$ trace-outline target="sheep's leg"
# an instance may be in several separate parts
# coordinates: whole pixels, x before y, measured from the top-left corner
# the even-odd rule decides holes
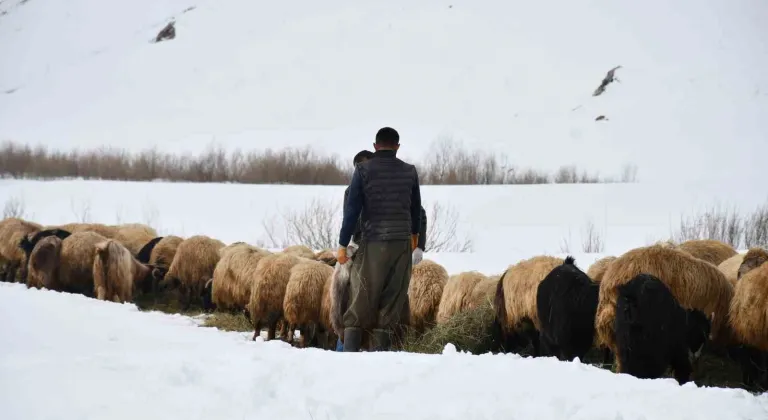
[[[254,342],[259,335],[260,337],[261,327],[261,321],[259,320],[258,319],[255,323],[254,329],[254,334],[252,338],[252,339]]]
[[[687,345],[680,346],[678,351],[675,351],[672,356],[671,363],[671,367],[674,372],[675,378],[681,386],[682,385],[688,382],[693,371],[688,355]]]
[[[104,286],[98,286],[96,290],[96,298],[99,300],[106,300],[106,290]]]
[[[192,292],[190,288],[182,286],[182,310],[184,311],[188,311],[191,305],[192,299],[191,294],[192,296]]]
[[[274,321],[270,321],[268,325],[268,331],[267,340],[272,340],[275,338],[277,321],[276,320]]]
[[[13,262],[9,262],[8,264],[6,281],[12,283],[16,282],[17,268],[17,264]]]

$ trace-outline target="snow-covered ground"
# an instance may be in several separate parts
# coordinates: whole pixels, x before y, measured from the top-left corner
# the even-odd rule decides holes
[[[696,387],[693,383],[680,387],[673,379],[641,380],[576,362],[562,363],[553,358],[522,358],[516,355],[467,355],[446,349],[442,355],[379,353],[346,354],[315,349],[297,350],[281,342],[251,342],[247,333],[230,333],[202,327],[186,316],[139,312],[134,305],[98,301],[81,296],[48,291],[27,290],[23,285],[0,283],[0,404],[3,420],[72,419],[331,419],[553,419],[616,420],[685,419],[698,420],[763,419],[768,417],[768,393],[756,397],[743,390]]]
[[[423,203],[429,217],[435,204],[457,216],[457,239],[469,238],[473,241],[474,253],[443,255],[434,258],[452,272],[476,269],[490,270],[490,274],[500,273],[509,265],[521,259],[544,253],[576,253],[579,266],[590,263],[597,255],[581,257],[590,222],[604,243],[603,254],[618,255],[632,248],[667,239],[679,228],[681,217],[690,217],[716,206],[748,213],[768,200],[768,192],[744,187],[727,182],[657,183],[643,182],[634,184],[522,185],[490,186],[422,186]],[[43,224],[57,224],[86,220],[108,224],[138,222],[150,224],[162,234],[192,235],[205,234],[229,243],[241,241],[257,244],[266,238],[265,225],[281,236],[284,215],[303,211],[315,202],[330,212],[334,227],[330,228],[332,236],[338,235],[344,186],[312,186],[83,181],[28,181],[0,180],[0,206],[9,199],[24,203],[25,217]],[[448,218],[435,224],[446,226]]]
[[[376,129],[389,124],[401,130],[405,158],[420,158],[438,136],[453,136],[490,151],[507,152],[513,164],[548,169],[571,163],[605,174],[617,174],[625,162],[637,163],[642,179],[739,177],[747,181],[765,177],[767,169],[759,157],[768,153],[768,29],[768,2],[761,0],[648,0],[556,0],[545,2],[486,0],[396,0],[383,3],[363,3],[347,0],[272,2],[245,0],[141,0],[105,2],[90,0],[5,0],[0,9],[0,58],[0,139],[63,148],[113,146],[132,148],[154,147],[171,151],[199,151],[212,142],[248,148],[310,145],[348,157],[371,143]],[[176,39],[155,44],[149,42],[171,18],[176,18]],[[617,78],[600,97],[591,96],[608,70],[618,65]],[[609,120],[595,122],[601,114]]]

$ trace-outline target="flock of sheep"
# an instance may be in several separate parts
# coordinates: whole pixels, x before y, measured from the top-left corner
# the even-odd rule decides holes
[[[531,344],[535,356],[555,356],[563,360],[582,358],[593,348],[602,349],[607,363],[612,359],[616,370],[640,377],[661,377],[670,366],[681,384],[689,380],[695,360],[704,347],[740,360],[745,385],[768,388],[766,365],[768,350],[768,263],[768,251],[756,247],[741,255],[726,243],[710,240],[694,240],[676,244],[668,242],[633,249],[618,257],[606,257],[593,263],[585,274],[570,257],[538,256],[512,264],[501,275],[489,276],[473,271],[451,275],[440,265],[426,258],[413,267],[405,325],[419,335],[461,313],[486,305],[496,312],[492,327],[495,349],[515,352]],[[206,236],[158,236],[156,230],[141,224],[108,225],[84,223],[44,226],[14,217],[0,221],[0,263],[4,264],[0,280],[26,282],[27,286],[82,294],[104,300],[128,302],[143,294],[175,292],[184,309],[195,303],[207,309],[247,314],[254,328],[254,338],[266,327],[268,340],[279,337],[293,343],[295,329],[300,332],[298,345],[333,349],[343,330],[340,317],[346,306],[347,280],[340,276],[334,252],[328,249],[317,252],[301,244],[274,253],[239,241],[230,245]]]

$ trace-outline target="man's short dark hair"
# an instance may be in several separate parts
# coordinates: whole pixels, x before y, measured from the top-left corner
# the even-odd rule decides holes
[[[362,161],[364,159],[371,159],[374,155],[374,153],[368,150],[362,150],[355,155],[353,159],[353,164],[355,165]]]
[[[399,136],[398,132],[394,129],[390,127],[384,127],[379,130],[376,135],[376,144],[387,147],[391,147],[395,146],[399,144]]]

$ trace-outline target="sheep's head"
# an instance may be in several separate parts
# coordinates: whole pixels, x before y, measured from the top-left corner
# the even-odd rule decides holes
[[[137,285],[142,293],[155,293],[158,288],[158,284],[162,281],[167,271],[166,267],[140,263],[142,268],[141,271],[141,277]]]
[[[178,290],[181,286],[181,282],[180,278],[168,276],[166,272],[166,274],[157,284],[157,290],[160,292],[164,292],[172,290]]]
[[[216,309],[216,305],[212,302],[212,289],[213,279],[211,278],[206,281],[203,289],[201,293],[201,296],[203,304],[203,308],[207,313]]]
[[[768,252],[761,248],[753,248],[749,249],[742,262],[737,273],[737,280],[739,280],[745,275],[752,270],[758,267],[767,261],[768,261]]]
[[[698,310],[694,309],[690,309],[686,311],[687,327],[687,335],[686,340],[689,352],[689,359],[692,363],[697,361],[703,349],[711,334],[711,321],[705,314]]]

